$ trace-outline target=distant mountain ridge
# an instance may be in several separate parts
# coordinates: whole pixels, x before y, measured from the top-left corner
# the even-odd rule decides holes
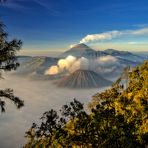
[[[33,75],[40,76],[44,76],[45,71],[50,67],[54,65],[57,65],[58,61],[62,58],[65,58],[70,55],[74,56],[77,58],[85,57],[86,58],[91,61],[92,60],[100,60],[97,58],[104,56],[111,56],[116,58],[116,62],[109,66],[107,65],[109,64],[103,65],[98,65],[98,67],[95,67],[94,71],[104,76],[104,73],[107,77],[108,76],[121,73],[120,72],[124,67],[129,66],[134,67],[140,65],[145,59],[145,58],[127,51],[120,51],[113,49],[109,49],[102,51],[97,51],[84,44],[80,44],[76,45],[69,50],[65,52],[59,57],[56,58],[52,57],[47,57],[39,56],[35,57],[27,56],[18,56],[17,59],[19,63],[20,61],[20,67],[17,69],[16,74],[23,75],[28,75],[35,76]]]
[[[111,56],[113,56],[119,59],[122,63],[126,62],[127,64],[131,63],[135,64],[139,64],[143,62],[143,58],[130,52],[126,51],[121,51],[113,49],[107,49],[103,51],[98,50],[100,51],[95,50],[88,46],[84,44],[80,44],[76,45],[70,49],[63,53],[58,57],[63,58],[64,58],[70,55],[74,56],[78,58],[83,57],[90,59],[98,58],[98,57],[110,55]]]
[[[16,72],[18,73],[16,74],[24,74],[22,75],[32,74],[34,73],[43,75],[45,70],[49,67],[57,63],[58,59],[57,58],[47,57],[30,57],[28,61],[28,59],[25,61],[20,63],[20,67],[18,68]],[[25,57],[19,57],[19,59],[17,60],[21,61],[23,60],[21,59]]]
[[[111,55],[132,55],[132,53],[127,51],[121,51],[113,49],[107,49],[103,51],[106,52],[104,53]]]

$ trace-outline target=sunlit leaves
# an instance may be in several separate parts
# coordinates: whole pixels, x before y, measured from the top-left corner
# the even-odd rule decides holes
[[[129,76],[129,84],[127,89],[123,89],[123,87],[119,85],[119,83],[113,86],[109,89],[101,93],[94,95],[92,101],[89,105],[89,108],[91,111],[90,115],[84,110],[83,105],[79,101],[75,100],[63,106],[61,110],[61,118],[58,117],[56,113],[52,111],[54,114],[47,112],[42,116],[45,121],[37,128],[35,123],[31,130],[34,136],[30,136],[30,139],[26,145],[30,147],[73,147],[82,148],[80,147],[101,148],[142,148],[148,145],[147,139],[148,137],[148,97],[147,85],[148,67],[148,61],[146,61],[141,67],[137,67]],[[51,134],[48,132],[45,137],[41,135],[37,137],[38,132],[38,128],[43,132],[47,132],[48,130],[55,131]],[[48,113],[50,121],[45,115]],[[54,126],[49,123],[53,122]],[[41,126],[44,122],[44,126]],[[47,127],[45,128],[45,124]]]

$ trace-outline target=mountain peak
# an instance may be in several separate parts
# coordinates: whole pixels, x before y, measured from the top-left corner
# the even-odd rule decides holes
[[[111,85],[111,81],[105,79],[101,76],[95,72],[94,71],[86,70],[78,70],[74,72],[68,76],[61,79],[57,84],[59,87],[77,88],[94,88],[107,86]]]
[[[74,45],[72,48],[82,49],[86,49],[90,48],[90,47],[83,43],[79,43],[81,44]]]
[[[78,44],[74,46],[65,52],[61,55],[59,56],[63,58],[64,57],[68,57],[66,56],[70,55],[74,56],[78,58],[81,57],[85,57],[89,58],[90,57],[94,57],[96,53],[97,52],[88,46],[82,43],[81,43],[79,44]]]

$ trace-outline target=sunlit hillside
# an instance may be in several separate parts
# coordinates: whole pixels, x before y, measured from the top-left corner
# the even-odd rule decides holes
[[[93,98],[93,100],[89,103],[89,107],[91,110],[90,114],[84,110],[83,105],[79,101],[75,100],[67,104],[62,107],[61,112],[62,117],[57,115],[57,112],[53,110],[48,111],[44,113],[41,119],[42,123],[38,126],[34,123],[29,131],[26,133],[28,138],[28,142],[25,147],[70,147],[88,147],[92,148],[96,147],[100,148],[105,147],[115,148],[116,147],[127,148],[131,148],[135,147],[142,148],[147,146],[148,144],[147,140],[148,136],[148,117],[147,113],[148,99],[148,61],[145,61],[140,67],[136,67],[131,73],[128,73],[129,77],[128,87],[126,88],[122,85],[117,82],[110,88],[101,93],[96,94]]]

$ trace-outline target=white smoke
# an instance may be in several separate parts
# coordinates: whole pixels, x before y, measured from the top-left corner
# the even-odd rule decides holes
[[[47,75],[55,75],[63,72],[72,73],[77,70],[81,69],[82,70],[91,70],[95,71],[97,67],[98,70],[99,68],[100,67],[104,66],[106,67],[113,66],[111,65],[116,65],[117,61],[118,60],[114,57],[109,55],[100,57],[96,59],[92,60],[91,58],[91,60],[84,57],[78,58],[77,58],[73,56],[70,55],[64,59],[60,59],[57,63],[57,65],[54,65],[50,67],[46,70],[44,74]]]
[[[93,41],[102,40],[111,39],[122,35],[122,32],[118,31],[110,31],[108,32],[97,34],[88,35],[81,40],[80,43],[85,43]]]
[[[79,41],[81,42],[79,43],[85,43],[94,41],[98,41],[107,40],[123,36],[123,35],[130,36],[143,36],[148,35],[148,27],[139,29],[135,30],[125,30],[119,31],[117,30],[105,32],[97,34],[93,34],[87,35]]]
[[[77,58],[73,56],[68,56],[67,55],[66,60],[68,62],[69,68],[77,59]]]
[[[70,68],[69,67],[69,64],[66,59],[60,59],[58,62],[58,66],[61,70],[66,69]]]
[[[46,75],[55,75],[60,73],[64,71],[70,71],[69,68],[70,70],[70,66],[71,68],[76,61],[77,61],[76,57],[70,55],[68,56],[64,59],[60,59],[57,63],[57,65],[54,65],[48,68],[44,73]]]
[[[59,73],[61,73],[65,71],[69,72],[70,73],[71,73],[79,69],[89,69],[89,60],[87,58],[83,57],[77,59],[76,57],[70,55],[68,56],[64,59],[60,59],[57,63],[57,65],[54,65],[50,67],[46,70],[44,74],[47,75],[55,75]]]
[[[46,70],[44,74],[47,75],[55,75],[59,73],[60,71],[58,66],[54,65],[50,67],[50,68]]]
[[[71,44],[70,47],[71,48],[75,47],[77,44]]]

